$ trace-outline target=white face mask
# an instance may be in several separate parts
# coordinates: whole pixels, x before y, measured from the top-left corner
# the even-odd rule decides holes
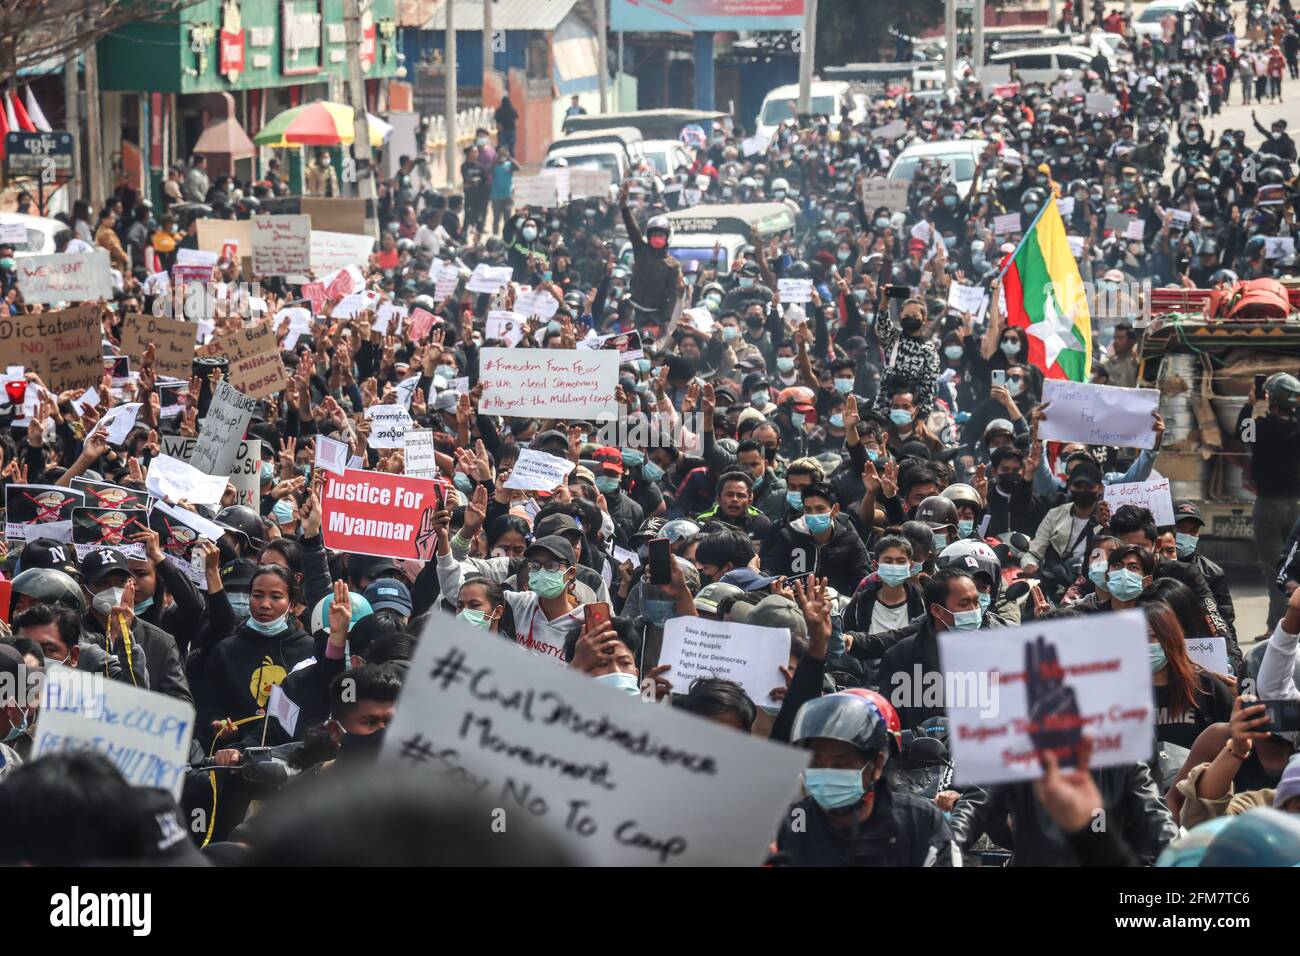
[[[100,592],[93,597],[92,606],[95,610],[106,616],[110,613],[113,607],[121,604],[124,593],[124,588],[118,587],[113,587]]]

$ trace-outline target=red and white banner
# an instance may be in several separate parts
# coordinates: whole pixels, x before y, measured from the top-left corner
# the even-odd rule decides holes
[[[433,559],[436,537],[430,527],[434,514],[443,507],[451,488],[447,482],[372,471],[348,469],[342,478],[332,475],[326,477],[322,507],[324,545],[329,549],[351,553],[424,560]]]

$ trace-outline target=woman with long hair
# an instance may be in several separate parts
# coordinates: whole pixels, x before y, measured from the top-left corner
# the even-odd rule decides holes
[[[1138,600],[1147,617],[1150,656],[1157,712],[1155,721],[1157,740],[1190,749],[1201,731],[1212,724],[1231,719],[1233,696],[1224,680],[1193,663],[1187,653],[1185,632],[1171,606],[1148,589]]]

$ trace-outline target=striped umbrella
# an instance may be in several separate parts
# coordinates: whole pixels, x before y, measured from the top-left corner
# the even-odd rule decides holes
[[[352,107],[339,103],[319,101],[289,109],[275,116],[254,138],[255,144],[276,148],[294,147],[304,145],[327,146],[350,145],[354,138],[354,115]],[[371,114],[366,113],[372,147],[382,146],[393,127]]]

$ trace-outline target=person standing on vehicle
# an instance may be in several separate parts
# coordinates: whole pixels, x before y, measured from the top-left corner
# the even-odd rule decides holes
[[[1267,409],[1264,415],[1255,415],[1249,405],[1243,408],[1237,424],[1237,434],[1250,457],[1248,486],[1257,494],[1253,508],[1254,536],[1257,559],[1269,593],[1268,630],[1273,629],[1285,610],[1285,598],[1275,585],[1278,562],[1283,550],[1286,535],[1300,516],[1300,422],[1296,419],[1300,405],[1300,378],[1280,372],[1264,384],[1263,393],[1256,391],[1256,400],[1265,400]]]
[[[631,300],[642,311],[658,312],[661,325],[666,327],[675,302],[684,287],[681,266],[677,259],[668,254],[668,245],[671,234],[671,225],[667,217],[659,216],[651,218],[643,235],[627,203],[629,184],[625,182],[620,189],[619,200],[623,219],[634,254],[634,262],[630,285]]]

